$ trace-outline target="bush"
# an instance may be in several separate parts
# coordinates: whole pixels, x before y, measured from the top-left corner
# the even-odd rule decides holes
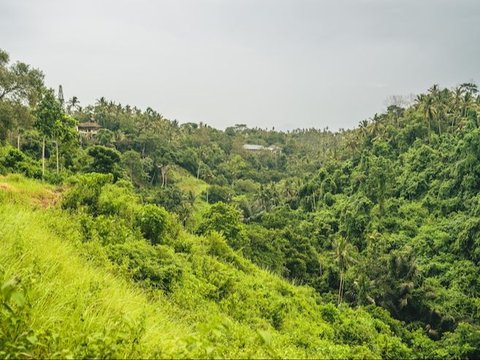
[[[0,152],[0,172],[5,174],[9,172],[14,172],[21,173],[28,177],[40,179],[42,176],[42,171],[39,163],[31,158],[21,151],[11,147],[9,147],[1,154]]]
[[[244,226],[241,222],[241,214],[239,210],[233,206],[219,202],[219,203],[213,205],[205,215],[198,229],[198,233],[203,235],[208,234],[214,231],[218,232],[224,235],[229,245],[235,249],[239,249],[247,245],[248,240],[245,234]]]
[[[144,237],[148,240],[153,244],[161,243],[166,232],[168,225],[169,219],[169,215],[167,211],[163,208],[150,204],[142,206],[137,216],[137,225],[140,229]]]
[[[213,185],[208,188],[208,190],[202,193],[202,197],[206,200],[208,195],[208,202],[213,204],[215,203],[222,202],[227,203],[231,201],[233,194],[230,188],[225,186],[215,185]]]
[[[454,332],[446,333],[442,340],[443,348],[441,355],[445,357],[469,359],[476,359],[480,358],[480,327],[466,323],[460,323]]]
[[[19,278],[15,277],[7,281],[2,280],[3,275],[0,279],[0,358],[6,359],[13,358],[28,358],[45,357],[45,354],[41,352],[46,345],[52,342],[53,338],[52,334],[36,331],[30,327],[31,317],[31,306],[28,295],[28,287],[21,283]],[[66,356],[71,355],[67,352],[62,353]]]
[[[233,184],[234,189],[237,194],[254,194],[258,191],[260,187],[259,184],[249,179],[240,179],[236,181],[235,180],[234,186]]]
[[[123,219],[121,219],[111,216],[102,215],[95,217],[85,214],[80,217],[80,222],[83,241],[99,241],[102,245],[123,243],[130,240],[137,240],[142,239],[141,235],[133,230],[131,224]]]
[[[103,188],[107,184],[111,184],[113,181],[113,176],[110,174],[105,174],[92,173],[88,174],[80,175],[70,178],[69,182],[72,186],[65,194],[62,200],[62,208],[67,209],[73,209],[86,208],[88,212],[94,215],[98,215],[98,201]]]
[[[167,292],[171,292],[175,283],[176,283],[182,278],[182,268],[176,259],[173,250],[167,246],[153,246],[142,240],[109,246],[109,258],[114,262],[122,266],[127,270],[129,275],[136,281],[140,282],[147,286],[161,289]]]
[[[133,223],[136,209],[138,205],[138,199],[133,192],[132,184],[126,181],[122,180],[114,184],[106,184],[102,189],[98,201],[98,212],[104,215],[111,216],[117,216],[123,218],[128,222]]]

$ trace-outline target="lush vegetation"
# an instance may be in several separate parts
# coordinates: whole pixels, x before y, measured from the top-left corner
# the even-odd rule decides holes
[[[480,256],[480,123],[480,101],[475,84],[463,84],[454,89],[431,88],[406,107],[393,103],[386,112],[361,122],[357,129],[337,132],[309,129],[286,132],[248,128],[242,124],[221,131],[202,124],[177,124],[149,108],[144,110],[99,99],[95,104],[82,107],[76,96],[62,104],[52,90],[44,89],[42,72],[22,63],[11,64],[6,52],[0,52],[0,211],[0,357],[245,357],[480,358],[480,283],[478,279]],[[102,127],[95,135],[79,135],[75,125],[95,120]],[[244,144],[263,145],[264,150],[245,150]]]

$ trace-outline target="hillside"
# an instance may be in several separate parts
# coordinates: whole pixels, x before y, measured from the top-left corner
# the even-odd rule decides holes
[[[21,89],[0,99],[0,244],[1,284],[0,357],[129,357],[416,358],[480,358],[480,141],[480,98],[476,84],[466,83],[450,89],[433,86],[405,107],[396,103],[350,130],[301,129],[285,132],[248,127],[241,124],[220,131],[204,124],[172,122],[150,108],[144,110],[102,99],[81,108],[76,101],[63,102],[42,84],[42,73],[25,65],[8,65],[8,55],[2,52],[1,71]],[[76,125],[95,121],[95,133],[81,133]]]
[[[311,290],[294,286],[265,271],[259,269],[231,251],[217,234],[204,239],[181,233],[170,246],[154,247],[141,240],[120,241],[112,247],[94,240],[86,241],[81,230],[81,218],[42,200],[52,196],[52,188],[18,176],[0,177],[1,250],[0,261],[2,265],[2,355],[42,357],[152,357],[310,357],[385,356],[412,354],[394,333],[402,330],[392,319],[390,326],[362,310],[337,309],[331,306],[319,305],[320,299]],[[156,277],[163,277],[172,271],[182,273],[166,289],[159,289],[152,280]],[[127,259],[110,261],[111,253],[120,250],[140,268],[130,269]],[[132,271],[146,272],[137,282],[131,282]],[[166,258],[150,258],[157,252]],[[176,252],[175,247],[187,247],[191,248]]]

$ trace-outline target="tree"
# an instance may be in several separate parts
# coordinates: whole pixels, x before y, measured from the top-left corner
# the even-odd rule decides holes
[[[338,299],[338,305],[342,302],[343,298],[344,288],[344,279],[345,273],[348,268],[355,260],[353,256],[354,248],[344,237],[340,236],[335,239],[334,244],[334,253],[337,264],[339,270],[340,278],[339,282]]]
[[[151,179],[152,184],[154,183],[158,183],[158,174],[160,175],[161,187],[166,187],[168,183],[168,174],[172,164],[175,163],[175,153],[169,147],[162,146],[161,148],[154,152],[153,157],[154,162],[153,167],[153,173]]]
[[[26,102],[31,105],[35,104],[41,96],[41,91],[43,87],[43,81],[44,75],[40,70],[32,68],[28,65],[21,62],[17,62],[9,66],[8,65],[10,59],[8,53],[1,49],[0,50],[0,102],[6,99],[10,99],[16,101]]]
[[[106,146],[110,146],[114,143],[115,137],[115,133],[112,131],[108,129],[100,129],[96,135],[95,137],[97,141],[100,145]]]
[[[42,179],[45,174],[45,154],[46,138],[50,139],[54,136],[55,132],[55,125],[58,119],[62,117],[62,110],[60,104],[56,100],[52,89],[46,91],[39,105],[36,110],[36,121],[35,125],[36,127],[42,135]]]
[[[117,150],[98,145],[90,147],[87,151],[88,155],[92,157],[92,161],[88,169],[92,172],[105,173],[109,173],[113,174],[115,178],[118,178],[120,174],[119,169],[120,158],[121,160],[120,154]]]
[[[231,201],[233,195],[232,191],[229,187],[217,185],[210,185],[203,194],[208,203],[214,204],[219,202],[228,203]]]
[[[149,204],[142,207],[138,215],[137,223],[144,237],[148,240],[153,244],[161,243],[165,234],[168,223],[168,215],[167,211],[163,208],[153,205]]]
[[[67,101],[67,110],[69,114],[76,112],[81,110],[80,102],[77,96],[73,96],[70,100]]]
[[[74,119],[64,113],[61,105],[56,98],[52,89],[50,89],[45,91],[43,96],[35,112],[36,118],[35,126],[43,136],[42,147],[42,177],[45,173],[45,151],[46,139],[54,140],[56,148],[56,172],[59,173],[59,141],[71,141],[75,140],[77,135],[75,130],[76,122]]]
[[[141,185],[147,180],[148,176],[144,169],[143,162],[141,157],[139,153],[133,150],[128,150],[121,155],[121,162],[122,166],[126,169],[132,182],[137,185]]]
[[[235,249],[239,249],[246,245],[246,238],[244,226],[241,222],[241,212],[236,207],[220,202],[212,205],[203,218],[198,229],[198,234],[208,234],[214,231],[218,232],[224,235],[229,245]]]
[[[10,59],[8,53],[0,48],[0,141],[7,139],[9,132],[16,130],[17,134],[17,147],[20,148],[20,136],[22,131],[30,127],[33,121],[31,114],[31,110],[28,106],[35,106],[40,97],[43,86],[43,73],[37,69],[32,68],[27,64],[19,62],[9,65]]]

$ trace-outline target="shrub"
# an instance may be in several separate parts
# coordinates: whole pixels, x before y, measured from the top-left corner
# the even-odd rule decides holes
[[[208,234],[214,231],[218,232],[224,235],[229,245],[236,249],[239,249],[248,244],[248,240],[245,234],[244,226],[241,222],[241,214],[239,210],[233,206],[219,202],[219,203],[214,204],[204,216],[202,221],[198,229],[198,234]]]
[[[4,282],[0,277],[0,358],[8,359],[11,358],[25,358],[46,357],[41,351],[45,344],[51,343],[54,336],[50,334],[36,331],[30,327],[31,307],[28,295],[28,288],[22,284],[18,276]],[[64,351],[62,355],[72,355]]]
[[[138,199],[133,192],[133,188],[130,182],[122,180],[114,184],[106,184],[102,189],[98,201],[98,212],[104,215],[111,216],[117,216],[122,218],[129,222],[133,222],[135,214],[136,208],[138,205]]]
[[[11,147],[8,147],[4,153],[0,155],[0,173],[15,172],[21,173],[28,177],[35,178],[41,178],[42,174],[41,168],[38,162],[29,157],[21,151]]]
[[[163,208],[150,204],[142,206],[137,216],[137,225],[140,229],[144,237],[148,240],[153,244],[157,244],[161,242],[166,232],[168,225],[169,215],[167,211]]]
[[[153,246],[142,240],[138,241],[134,241],[113,245],[109,247],[109,258],[114,262],[122,266],[127,270],[129,275],[136,281],[140,282],[147,286],[161,289],[167,292],[171,292],[175,283],[181,279],[182,275],[182,268],[176,259],[173,250],[167,246]]]
[[[206,200],[208,196],[208,202],[213,204],[215,203],[222,202],[227,203],[231,201],[233,194],[230,188],[225,186],[215,185],[211,185],[208,189],[207,191],[203,192],[202,197]]]
[[[90,173],[91,174],[78,175],[69,179],[69,183],[73,186],[64,194],[62,201],[62,207],[65,209],[73,209],[86,208],[88,212],[94,215],[98,214],[98,201],[103,187],[107,184],[112,183],[114,177],[110,174],[106,174]]]
[[[102,245],[123,243],[130,240],[137,240],[141,239],[141,235],[132,229],[131,224],[123,219],[120,219],[116,217],[101,215],[97,217],[92,217],[84,213],[80,218],[81,231],[84,241],[99,241]]]

